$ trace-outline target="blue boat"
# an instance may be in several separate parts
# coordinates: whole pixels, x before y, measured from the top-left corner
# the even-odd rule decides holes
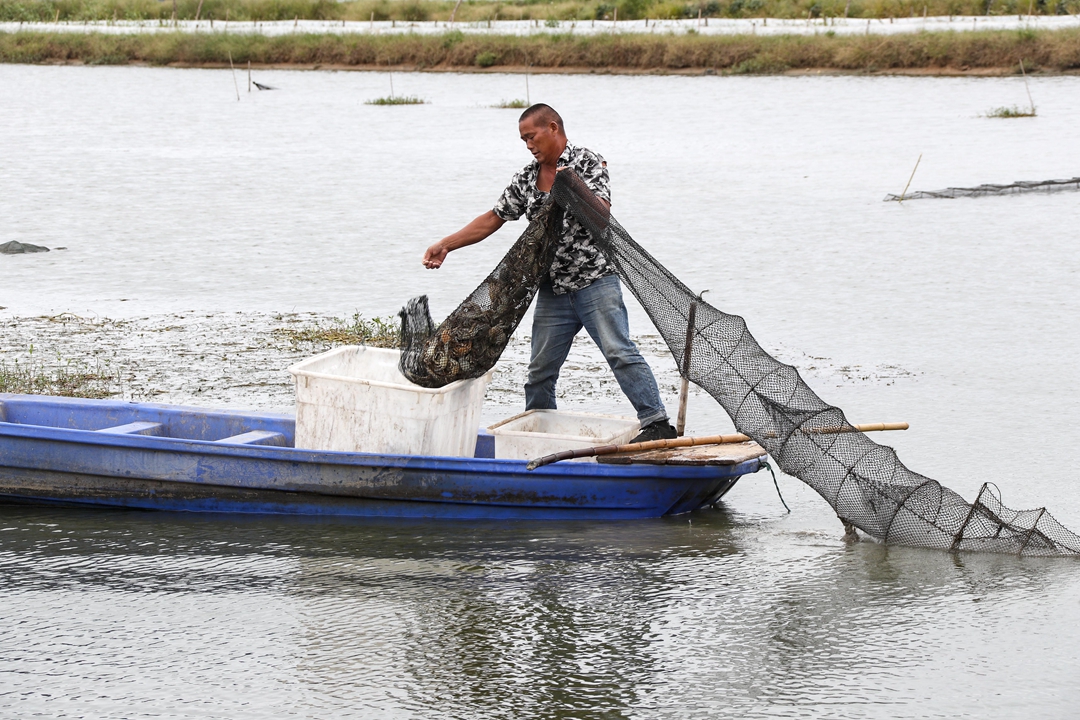
[[[305,450],[293,448],[295,419],[288,415],[99,400],[0,394],[0,502],[37,503],[215,513],[252,513],[331,516],[468,519],[622,519],[656,517],[688,512],[715,502],[743,475],[761,469],[764,453],[757,445],[689,448],[682,454],[672,450],[609,458],[607,462],[564,462],[527,472],[525,460],[494,459],[493,436],[481,433],[475,458],[411,456]]]

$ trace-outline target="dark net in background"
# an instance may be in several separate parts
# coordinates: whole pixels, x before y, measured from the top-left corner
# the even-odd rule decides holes
[[[1006,508],[986,483],[973,504],[937,482],[905,468],[891,448],[877,444],[852,428],[841,409],[826,404],[808,387],[794,367],[779,362],[760,347],[740,316],[725,314],[700,299],[634,241],[577,176],[566,170],[557,174],[551,197],[587,227],[620,277],[646,311],[688,379],[710,394],[729,414],[738,430],[756,440],[787,474],[801,479],[826,499],[841,519],[886,543],[951,550],[984,551],[1040,556],[1080,554],[1080,537],[1060,525],[1045,509],[1018,512]],[[458,323],[471,316],[458,310],[437,330],[452,338]],[[524,294],[531,300],[544,271],[533,274]],[[490,290],[489,279],[467,300]],[[688,363],[684,364],[688,335],[693,339]],[[409,308],[402,312],[405,330],[411,321]],[[489,353],[475,366],[498,360]],[[436,373],[423,376],[431,382],[443,377]],[[553,225],[543,231],[553,243]],[[516,244],[500,267],[515,255]],[[518,243],[536,229],[533,224]],[[696,305],[691,326],[691,305]]]
[[[885,195],[884,201],[896,201],[900,202],[913,199],[951,199],[963,197],[978,197],[990,195],[999,195],[1038,192],[1048,193],[1072,190],[1080,190],[1080,176],[1075,178],[1040,181],[1017,181],[1006,185],[994,184],[985,184],[968,188],[958,188],[952,187],[936,191],[917,191],[907,194],[896,195],[892,194]]]

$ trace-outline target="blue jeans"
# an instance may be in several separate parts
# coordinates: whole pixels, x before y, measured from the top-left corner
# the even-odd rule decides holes
[[[583,326],[606,358],[622,390],[635,409],[642,427],[668,417],[660,397],[658,387],[651,369],[629,337],[628,319],[618,276],[608,275],[578,291],[557,295],[547,286],[542,286],[538,292],[532,332],[532,349],[528,380],[525,386],[526,409],[556,409],[555,389],[560,370],[579,331]]]

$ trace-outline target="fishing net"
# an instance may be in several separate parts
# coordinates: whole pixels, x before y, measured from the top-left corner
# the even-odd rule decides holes
[[[411,299],[400,314],[402,321],[400,371],[412,382],[424,387],[441,387],[454,381],[481,377],[495,365],[532,301],[553,260],[563,215],[562,210],[550,197],[522,234],[487,278],[436,328],[431,318],[427,295]]]
[[[1071,190],[1080,190],[1080,176],[1068,179],[1060,179],[1040,181],[1018,181],[1007,185],[986,184],[970,188],[948,188],[937,191],[919,191],[908,194],[896,195],[890,194],[885,197],[883,201],[901,201],[913,199],[928,199],[935,198],[948,199],[962,197],[977,197],[987,195],[1000,195],[1033,192],[1055,192]]]
[[[551,197],[586,227],[624,283],[637,298],[666,343],[682,373],[718,401],[732,419],[737,429],[759,443],[786,473],[804,481],[829,502],[841,520],[882,541],[902,545],[953,550],[989,551],[1025,555],[1080,555],[1080,537],[1060,525],[1045,510],[1015,511],[1006,508],[988,484],[983,486],[975,503],[967,503],[960,495],[902,465],[893,449],[876,443],[853,428],[841,410],[824,402],[808,387],[794,367],[783,364],[764,351],[749,332],[743,318],[720,311],[698,297],[634,241],[578,176],[565,170],[557,174]],[[435,333],[435,346],[441,349],[444,330],[451,339],[460,322],[472,323],[473,313],[458,309]],[[544,272],[521,273],[530,300]],[[556,230],[550,225],[541,230],[534,221],[519,244],[531,233],[551,236]],[[489,278],[462,307],[491,291]],[[411,311],[406,307],[402,321],[407,329]],[[533,271],[548,258],[537,255]],[[501,265],[517,257],[513,248]],[[429,372],[428,381],[443,377],[437,372]]]

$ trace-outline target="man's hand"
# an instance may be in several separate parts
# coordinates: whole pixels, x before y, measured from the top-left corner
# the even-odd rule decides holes
[[[445,246],[443,241],[439,241],[428,248],[423,259],[423,265],[429,269],[437,269],[441,267],[450,249]]]
[[[497,231],[506,222],[492,211],[488,211],[475,219],[459,231],[446,237],[429,247],[425,253],[422,261],[425,268],[436,269],[440,268],[449,252],[479,242]]]

